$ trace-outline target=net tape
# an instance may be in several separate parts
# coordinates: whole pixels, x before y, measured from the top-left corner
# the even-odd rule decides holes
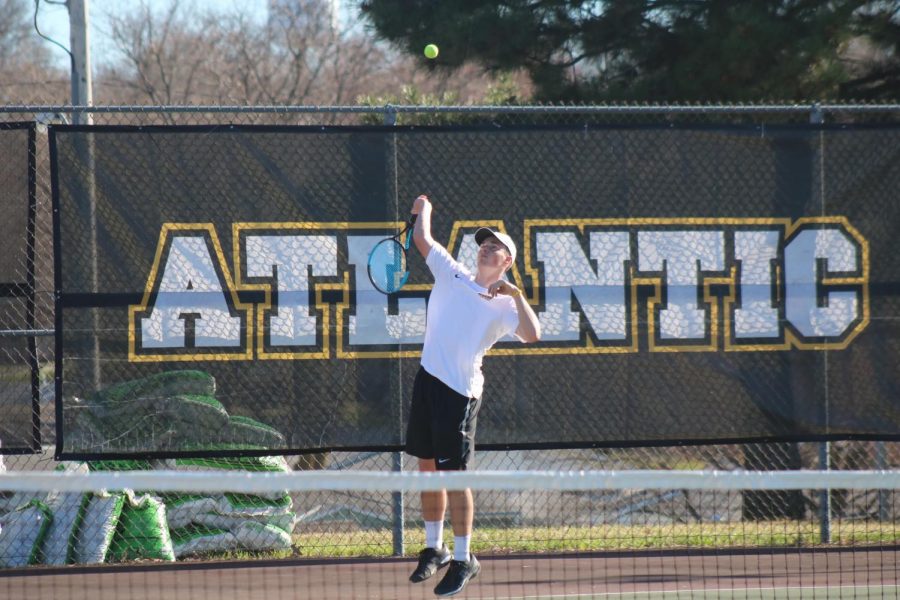
[[[681,489],[704,490],[724,490],[893,489],[900,488],[900,470],[827,471],[823,470],[763,471],[667,470],[615,471],[497,471],[428,473],[420,472],[300,472],[278,473],[206,472],[191,473],[161,470],[141,472],[98,472],[88,473],[0,472],[0,490],[13,491],[84,492],[98,490],[151,489],[162,492],[196,491],[256,493],[316,491],[404,491],[413,492],[462,489],[524,491],[538,489],[562,491],[646,489],[653,490]]]

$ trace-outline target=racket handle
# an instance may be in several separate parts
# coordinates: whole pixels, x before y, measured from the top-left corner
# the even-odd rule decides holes
[[[407,224],[403,231],[401,235],[405,234],[405,240],[403,244],[403,248],[408,251],[414,234],[414,225],[419,214],[410,214]]]

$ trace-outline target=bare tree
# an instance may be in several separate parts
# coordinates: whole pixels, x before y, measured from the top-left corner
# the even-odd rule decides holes
[[[33,29],[34,3],[28,0],[0,0],[0,74],[0,103],[7,104],[46,103],[65,102],[68,96],[68,81],[64,72],[60,69],[52,66],[50,50]]]
[[[110,36],[115,46],[122,56],[122,62],[101,69],[97,76],[104,102],[129,102],[140,101],[158,104],[177,104],[193,102],[206,98],[217,77],[213,62],[221,45],[223,34],[208,15],[198,20],[178,8],[179,4],[176,0],[161,14],[154,13],[148,4],[143,2],[136,13],[122,16],[112,14],[109,19],[111,25]]]
[[[99,103],[146,102],[157,104],[325,105],[354,104],[359,98],[401,94],[403,87],[413,87],[427,94],[451,93],[460,103],[483,94],[493,79],[473,66],[449,74],[426,67],[424,59],[414,59],[373,38],[353,14],[336,18],[329,0],[290,0],[269,2],[268,18],[262,23],[240,8],[223,14],[189,12],[178,0],[171,0],[163,12],[153,11],[146,2],[132,15],[110,15],[111,37],[122,59],[97,73],[95,96]]]

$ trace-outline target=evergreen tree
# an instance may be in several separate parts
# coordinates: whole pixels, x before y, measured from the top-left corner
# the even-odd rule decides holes
[[[475,0],[360,0],[360,8],[379,35],[420,56],[425,45],[432,42],[440,46],[439,66],[452,69],[472,60],[493,71],[526,69],[535,84],[537,101],[733,101],[826,99],[859,96],[876,100],[900,97],[900,56],[898,50],[900,11],[896,2],[851,0],[543,0],[491,2]],[[851,52],[864,47],[866,52]]]

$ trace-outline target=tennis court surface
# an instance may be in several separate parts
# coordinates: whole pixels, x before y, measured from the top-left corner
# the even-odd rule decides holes
[[[784,550],[692,553],[688,552],[598,553],[587,555],[483,556],[481,573],[459,597],[509,600],[617,598],[654,599],[683,598],[762,599],[803,598],[895,598],[900,592],[898,549],[869,550]],[[231,562],[145,567],[113,567],[73,570],[37,569],[27,572],[7,573],[0,586],[5,598],[51,597],[70,600],[194,598],[244,599],[329,598],[415,599],[433,597],[431,581],[414,585],[405,581],[414,563],[408,559],[350,559],[329,561],[288,559],[275,563]]]

